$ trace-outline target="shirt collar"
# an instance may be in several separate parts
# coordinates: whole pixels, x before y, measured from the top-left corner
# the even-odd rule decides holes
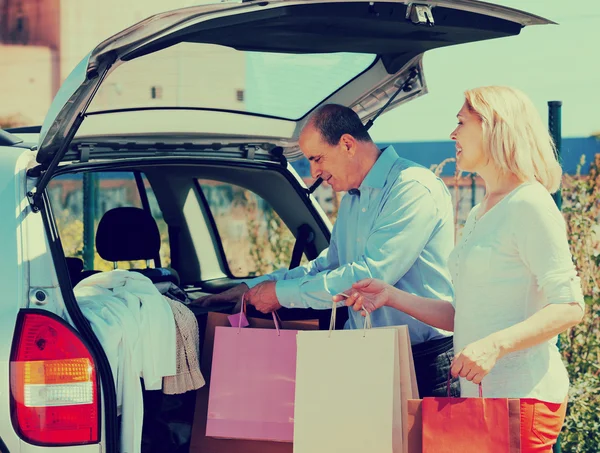
[[[364,179],[359,188],[361,191],[367,187],[378,189],[383,188],[389,173],[398,157],[397,153],[392,146],[388,146],[380,155],[377,160]]]

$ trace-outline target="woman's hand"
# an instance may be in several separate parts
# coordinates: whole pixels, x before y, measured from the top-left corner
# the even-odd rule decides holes
[[[390,289],[393,287],[386,283],[376,279],[371,278],[365,279],[353,284],[351,289],[344,294],[339,294],[333,297],[333,302],[339,302],[345,299],[345,303],[348,307],[352,307],[356,312],[364,309],[370,313],[379,308],[387,304],[391,296]]]
[[[487,337],[467,345],[463,350],[456,354],[451,369],[451,373],[453,377],[462,377],[476,384],[480,384],[482,380],[491,370],[501,356],[501,350],[493,339]]]

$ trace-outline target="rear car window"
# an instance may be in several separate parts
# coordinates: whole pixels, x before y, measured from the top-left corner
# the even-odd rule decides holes
[[[134,108],[177,107],[230,110],[278,117],[286,119],[299,119],[334,92],[370,67],[375,61],[376,55],[352,53],[292,54],[242,51],[219,45],[191,43],[181,43],[164,50],[135,59],[115,69],[102,85],[87,112]]]
[[[121,207],[132,207],[143,208],[142,199],[133,172],[90,172],[85,174],[67,174],[56,177],[49,183],[48,192],[56,222],[60,234],[65,256],[82,259],[84,263],[84,270],[93,270],[108,271],[114,268],[113,263],[104,260],[96,251],[94,240],[98,224],[105,213],[114,208]],[[171,265],[168,230],[149,182],[142,174],[141,176],[151,213],[159,228],[161,239],[160,259],[162,267]],[[128,262],[118,262],[118,268],[124,269],[148,267],[145,262],[126,261]],[[89,220],[83,217],[85,209],[90,213]],[[86,248],[83,243],[89,239],[92,243]],[[92,228],[92,232],[86,230]]]
[[[199,178],[198,182],[215,222],[216,227],[230,272],[234,277],[249,277],[266,274],[283,267],[289,267],[295,241],[295,237],[268,202],[255,193],[245,188],[233,184]],[[304,254],[301,263],[307,263]]]

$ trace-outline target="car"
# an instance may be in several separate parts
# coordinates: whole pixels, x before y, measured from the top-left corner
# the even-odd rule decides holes
[[[103,346],[79,306],[72,287],[88,276],[121,265],[146,270],[146,259],[193,298],[202,293],[217,293],[253,276],[313,258],[329,246],[331,223],[291,163],[303,157],[297,139],[311,112],[327,102],[349,106],[366,122],[427,92],[422,61],[424,53],[435,48],[518,35],[524,26],[547,24],[551,21],[517,10],[476,1],[255,0],[191,7],[155,15],[105,40],[89,53],[62,84],[41,127],[0,132],[1,223],[3,295],[0,313],[0,451],[27,453],[44,451],[118,453],[120,429],[113,371]],[[171,74],[169,86],[178,95],[168,99],[162,87],[153,87],[152,102],[123,101],[114,92],[119,80],[133,90],[138,82],[158,73]],[[246,104],[231,103],[221,93],[220,74],[234,73],[241,67],[247,71]],[[214,74],[211,84],[200,83],[199,71]],[[133,243],[145,246],[138,254],[126,254]],[[101,233],[101,223],[110,216],[112,226]],[[228,65],[227,58],[243,59],[244,65]]]

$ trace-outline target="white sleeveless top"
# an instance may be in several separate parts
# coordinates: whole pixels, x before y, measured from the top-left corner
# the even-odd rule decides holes
[[[583,295],[568,245],[564,219],[547,190],[540,183],[525,183],[515,189],[478,219],[479,205],[473,208],[464,227],[461,238],[448,260],[455,287],[454,351],[458,352],[471,343],[523,321],[549,304],[577,302],[583,306]],[[548,341],[528,349],[515,352],[500,359],[482,382],[484,397],[533,398],[547,402],[562,403],[567,395],[569,385],[567,373],[556,345],[557,338]],[[478,397],[478,387],[461,377],[461,392],[463,397]]]

